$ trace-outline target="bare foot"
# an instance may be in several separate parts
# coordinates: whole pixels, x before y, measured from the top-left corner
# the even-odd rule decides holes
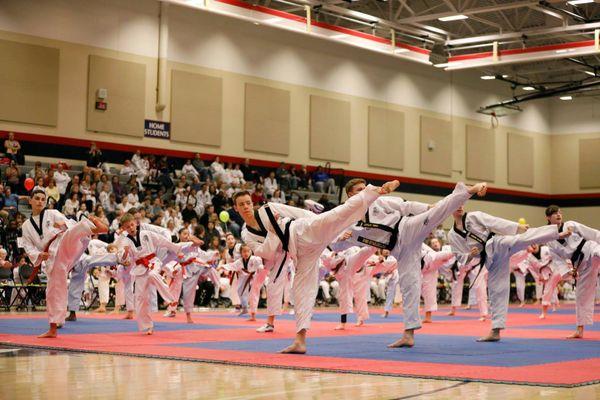
[[[432,322],[431,318],[426,318],[421,322],[426,323],[432,323]]]
[[[465,310],[469,310],[472,308],[470,307],[472,306],[468,305],[464,307]]]
[[[538,318],[541,319],[546,319],[546,315],[545,313],[541,313]]]
[[[446,314],[449,316],[455,316],[455,312],[456,311],[452,310]]]
[[[72,321],[77,321],[76,313],[74,312],[70,312],[68,316],[65,319],[65,321],[74,322]]]
[[[94,216],[88,216],[88,218],[95,226],[95,228],[91,231],[95,234],[99,234],[106,233],[108,232],[108,226],[103,223],[100,219]]]
[[[187,323],[190,324],[194,324],[194,322],[192,318],[191,317],[187,317]]]
[[[144,333],[147,335],[153,335],[153,328],[151,328],[149,329]]]
[[[485,182],[480,182],[468,188],[468,193],[472,194],[476,194],[480,197],[484,197],[487,192],[487,183]]]
[[[398,348],[407,347],[409,348],[414,346],[414,338],[405,335],[400,339],[392,343],[387,346],[389,348]]]
[[[123,319],[128,320],[129,320],[133,319],[133,311],[128,311]]]
[[[50,329],[50,330],[43,334],[38,336],[38,338],[56,338],[57,336],[56,330],[54,330]]]
[[[285,348],[278,353],[285,354],[305,354],[306,352],[306,346],[300,343],[294,342],[293,344]]]
[[[102,307],[100,307],[94,312],[99,313],[104,313],[106,312],[106,308]]]
[[[340,324],[333,329],[335,330],[345,330],[345,324]]]
[[[364,321],[362,319],[358,319],[355,325],[357,327],[363,326],[364,325]]]
[[[388,318],[389,314],[388,310],[387,312],[386,310],[383,315],[382,313],[382,317],[384,318]]]
[[[246,320],[249,322],[253,322],[256,321],[256,318],[253,316],[252,316]]]
[[[477,342],[496,342],[500,341],[500,330],[498,329],[492,329],[488,335],[484,337],[477,339]]]
[[[480,316],[479,321],[486,321],[486,320],[488,317],[488,315],[482,315],[484,316]]]
[[[383,194],[388,194],[392,192],[398,188],[400,186],[400,182],[398,180],[394,180],[384,183],[378,190],[380,194],[385,195]]]
[[[523,301],[521,304],[520,302],[519,308],[523,308],[525,305],[525,304]]]
[[[578,326],[575,332],[567,337],[565,338],[570,339],[582,339],[583,337],[583,328],[582,326]]]

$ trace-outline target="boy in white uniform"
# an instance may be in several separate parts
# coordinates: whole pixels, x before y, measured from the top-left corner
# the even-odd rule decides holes
[[[510,290],[510,271],[509,264],[510,256],[532,244],[541,243],[567,235],[560,234],[557,228],[547,226],[529,229],[528,225],[521,225],[515,222],[492,216],[478,211],[465,213],[461,206],[453,214],[455,222],[453,229],[449,232],[449,240],[455,253],[459,259],[467,257],[472,254],[475,247],[479,254],[479,264],[488,269],[488,285],[492,324],[490,334],[477,340],[484,342],[495,342],[500,340],[500,330],[505,328]]]
[[[179,254],[183,248],[194,243],[200,245],[199,241],[186,242],[175,244],[158,234],[149,230],[138,229],[137,222],[132,214],[124,214],[120,222],[120,228],[128,234],[119,238],[118,244],[121,249],[127,248],[129,260],[133,267],[131,272],[135,277],[135,299],[136,315],[139,329],[149,335],[153,335],[153,324],[151,316],[150,289],[155,286],[167,303],[172,304],[176,301],[172,297],[168,287],[160,274],[161,262],[156,253],[163,249]]]
[[[291,353],[304,354],[306,350],[306,332],[310,326],[310,321],[318,289],[318,258],[330,242],[343,232],[345,227],[361,218],[367,210],[370,204],[383,194],[388,194],[399,186],[399,181],[393,181],[385,184],[380,188],[370,186],[359,195],[349,199],[343,204],[325,213],[295,220],[274,215],[268,207],[261,207],[258,211],[262,219],[272,222],[265,228],[268,232],[266,239],[260,248],[255,251],[255,255],[269,259],[277,250],[278,246],[282,245],[294,262],[296,272],[294,280],[293,294],[296,322],[296,337],[293,344],[282,350],[283,353]],[[254,218],[254,210],[250,194],[241,195],[235,198],[235,209],[242,217],[247,225],[251,225],[254,229],[260,229]]]
[[[562,212],[558,206],[552,205],[546,209],[545,214],[549,224],[557,226],[561,233],[570,232],[574,233],[569,237],[562,237],[558,240],[551,241],[547,243],[552,255],[552,263],[571,261],[572,273],[576,280],[576,308],[577,326],[576,331],[567,338],[583,338],[584,325],[593,325],[594,301],[598,272],[600,265],[600,231],[574,221],[563,222]]]
[[[422,246],[421,271],[422,273],[422,295],[424,303],[425,318],[422,323],[432,323],[431,315],[433,311],[437,311],[437,289],[438,273],[439,269],[454,262],[454,256],[452,252],[442,251],[439,239],[433,238],[430,242],[431,247],[424,244]]]
[[[62,214],[56,210],[45,210],[46,195],[43,190],[32,191],[29,202],[32,209],[32,216],[22,224],[22,236],[20,241],[36,270],[45,262],[48,281],[46,291],[46,305],[50,326],[47,332],[38,337],[43,338],[56,338],[58,325],[65,322],[68,292],[68,274],[74,264],[81,256],[87,247],[92,235],[108,232],[108,228],[99,219],[92,217],[74,224]]]

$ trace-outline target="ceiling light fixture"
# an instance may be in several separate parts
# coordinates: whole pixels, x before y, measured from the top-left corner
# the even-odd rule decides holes
[[[576,5],[592,3],[595,1],[593,0],[571,0],[566,2],[571,5]]]
[[[479,77],[483,80],[494,80],[495,78],[495,76],[493,75],[486,75]]]
[[[585,72],[583,73],[587,74],[591,76],[594,76],[595,78],[596,74],[594,72],[585,70],[581,72]]]
[[[535,88],[531,86],[526,86],[522,88],[523,90],[527,91],[531,91],[535,90]]]
[[[438,20],[444,22],[461,20],[468,19],[469,17],[463,14],[456,14],[458,15],[454,15],[438,18]]]
[[[567,101],[572,100],[572,96],[568,95],[566,96],[562,96],[561,95],[560,100]]]
[[[394,53],[405,53],[409,51],[408,49],[404,48],[396,48],[394,51]]]

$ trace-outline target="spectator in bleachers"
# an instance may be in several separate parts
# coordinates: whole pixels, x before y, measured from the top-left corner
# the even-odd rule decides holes
[[[18,205],[20,197],[17,194],[13,193],[10,186],[6,186],[4,189],[4,210],[8,211],[11,216],[13,216],[17,213],[18,209]]]
[[[254,204],[258,206],[259,206],[265,203],[266,201],[263,191],[262,186],[263,185],[257,184],[254,192],[252,193],[251,198]]]
[[[55,204],[58,204],[61,198],[60,192],[58,188],[54,179],[55,178],[51,178],[48,182],[48,186],[43,189],[45,192],[48,200],[52,199]]]
[[[233,169],[231,173],[232,179],[232,184],[240,186],[244,184],[245,182],[244,175],[240,168],[240,164],[235,164]]]
[[[136,170],[134,166],[130,160],[125,160],[124,165],[121,169],[120,171],[120,175],[125,176],[131,176],[135,175]]]
[[[91,168],[96,169],[101,169],[103,163],[102,154],[101,150],[97,148],[96,142],[92,142],[89,150],[86,162],[86,165]]]
[[[318,166],[312,176],[313,190],[318,192],[331,194],[335,192],[335,183],[334,179],[330,177],[328,173],[324,171],[322,167]]]
[[[248,158],[246,158],[240,168],[243,174],[244,180],[250,182],[259,182],[260,180],[258,177],[258,172],[254,169],[251,166]]]
[[[224,167],[220,162],[220,158],[218,155],[213,162],[210,167],[211,169],[212,175],[215,180],[220,180],[222,179],[221,175],[222,175],[224,171]]]
[[[284,204],[286,203],[286,200],[285,195],[280,189],[276,189],[271,197],[270,201],[272,202]]]
[[[109,193],[113,191],[112,184],[109,180],[108,175],[104,174],[100,175],[100,179],[97,183],[96,187],[96,191],[98,194],[102,193],[103,189],[106,187]]]
[[[192,164],[200,176],[202,181],[207,181],[212,180],[212,173],[210,168],[206,166],[204,162],[201,157],[201,153],[196,153],[193,161]]]
[[[40,190],[45,191],[46,187],[45,184],[44,179],[43,177],[39,177],[33,180],[36,183],[32,190],[33,191]]]
[[[11,159],[9,166],[5,169],[5,178],[6,185],[10,187],[14,193],[15,192],[19,191],[20,173],[16,161]]]
[[[225,193],[223,190],[219,190],[216,194],[212,199],[212,203],[215,209],[215,213],[220,213],[228,202],[229,201],[225,195]]]
[[[29,177],[30,177],[37,181],[37,180],[40,176],[43,177],[47,174],[46,173],[42,167],[42,163],[40,161],[36,161],[34,165],[34,168],[31,169],[29,173]]]
[[[308,172],[306,165],[302,165],[301,169],[297,172],[298,184],[298,188],[304,189],[308,189],[311,185],[311,180],[310,175]]]
[[[62,209],[62,212],[65,216],[70,217],[74,217],[79,207],[78,193],[71,193],[71,195],[66,200]]]
[[[23,158],[21,154],[21,146],[19,142],[15,138],[14,132],[9,132],[8,137],[4,143],[6,154],[9,158],[17,164],[23,164]]]
[[[59,191],[61,198],[66,194],[67,186],[71,181],[71,178],[68,173],[64,171],[64,167],[62,163],[58,163],[57,168],[53,175],[53,178]]]
[[[198,216],[194,208],[194,204],[188,203],[181,213],[183,221],[188,222],[190,222],[193,218],[198,219]]]
[[[188,178],[188,179],[192,179],[195,177],[199,177],[200,173],[197,170],[192,164],[192,160],[188,159],[183,166],[181,170],[182,175]]]
[[[279,187],[278,183],[275,176],[275,172],[271,170],[268,177],[264,179],[264,191],[267,197],[271,197],[273,195],[274,191],[278,189]]]
[[[275,172],[275,176],[279,184],[280,189],[284,191],[289,191],[291,187],[291,183],[290,179],[291,177],[290,173],[286,167],[285,163],[283,162],[282,161]]]

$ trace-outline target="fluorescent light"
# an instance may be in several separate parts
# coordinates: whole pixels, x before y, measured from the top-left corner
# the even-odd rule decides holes
[[[396,48],[394,51],[394,53],[405,53],[409,51],[408,49],[404,48]]]
[[[445,22],[452,21],[468,19],[468,16],[467,16],[463,14],[456,14],[458,15],[454,15],[445,17],[438,18],[438,20]]]
[[[522,88],[523,90],[527,91],[531,91],[535,90],[535,88],[531,86],[526,86]]]
[[[566,96],[562,96],[561,95],[560,100],[567,101],[572,100],[572,96],[568,95]]]
[[[495,78],[495,76],[491,75],[485,75],[480,77],[482,78],[480,79],[485,80],[494,80]]]
[[[505,74],[501,76],[503,77],[501,78],[507,78],[510,76],[506,74]]]
[[[595,1],[593,0],[571,0],[566,2],[571,5],[576,5],[592,3]]]
[[[434,67],[439,68],[444,68],[448,66],[450,64],[448,63],[441,63],[437,64],[434,64]]]
[[[584,70],[585,71],[581,71],[591,76],[594,76],[595,78],[596,74],[595,73],[590,71]]]

